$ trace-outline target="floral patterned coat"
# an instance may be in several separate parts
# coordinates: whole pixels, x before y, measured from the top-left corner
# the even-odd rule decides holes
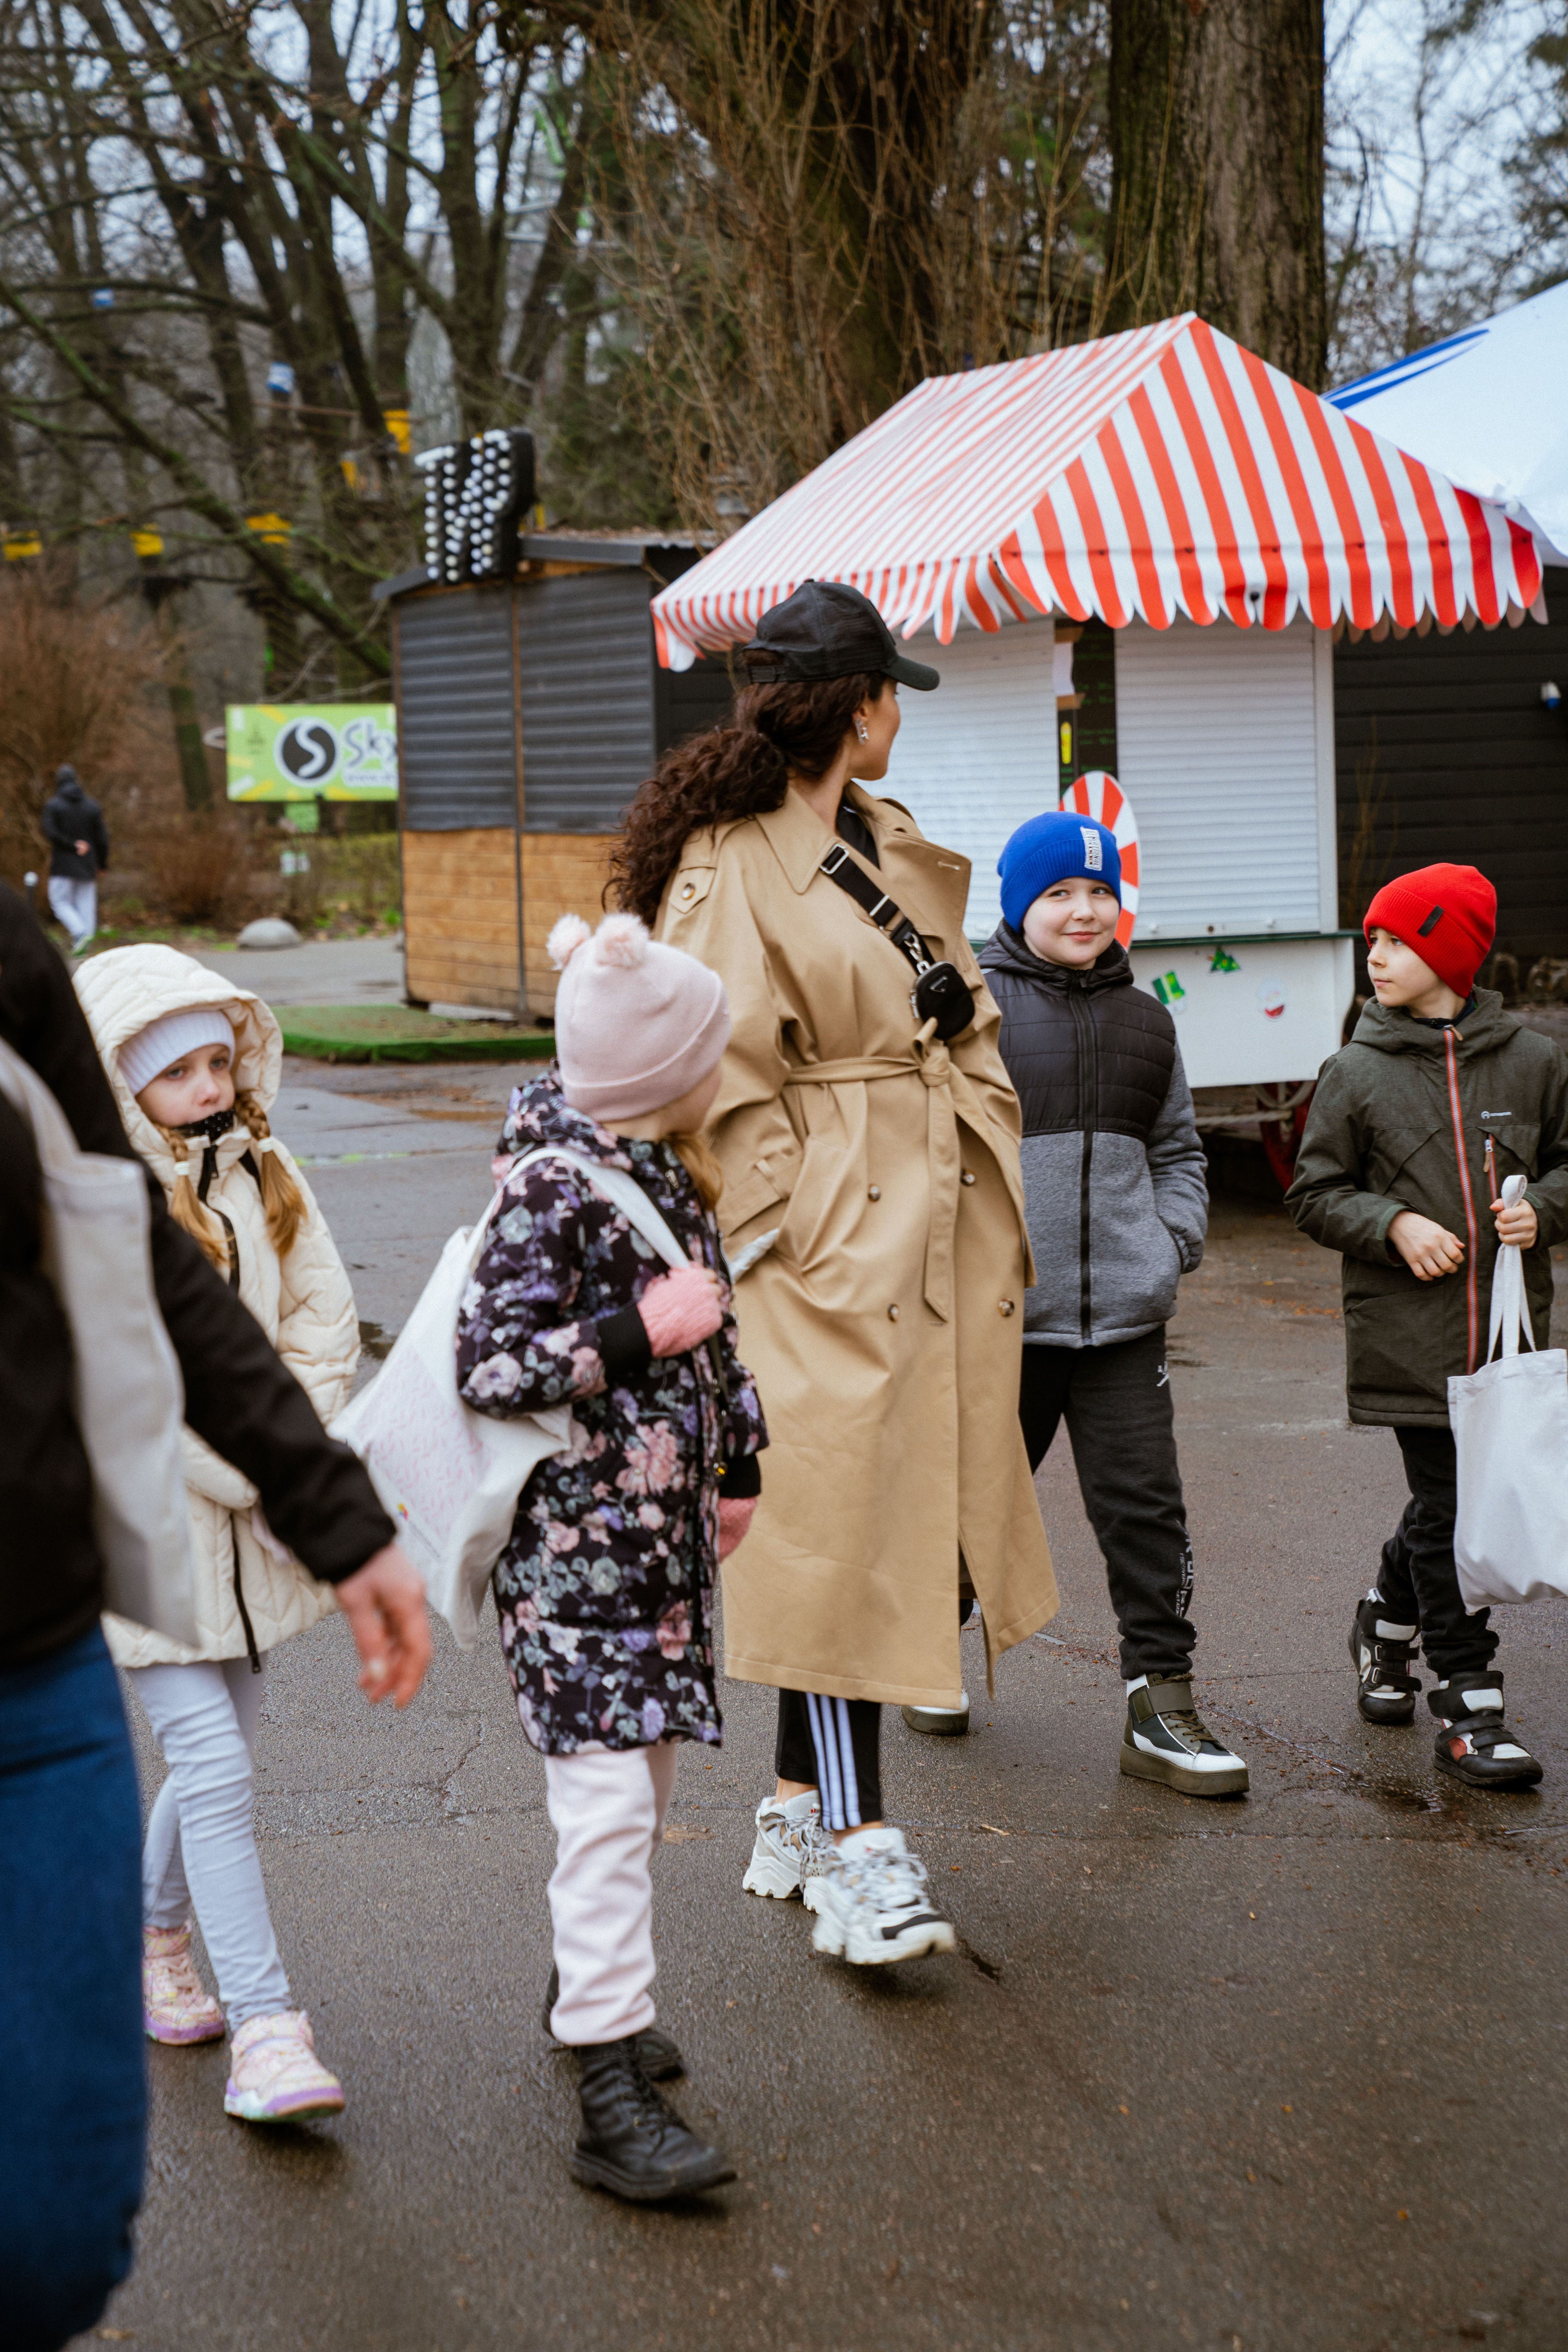
[[[706,1349],[655,1360],[634,1303],[668,1268],[623,1214],[568,1166],[537,1163],[510,1179],[464,1302],[457,1333],[459,1392],[475,1410],[499,1416],[570,1403],[574,1444],[536,1469],[521,1494],[511,1538],[494,1573],[502,1643],[523,1728],[536,1748],[561,1755],[595,1744],[619,1750],[682,1737],[716,1744],[721,1736],[711,1629],[719,1493],[757,1494],[765,1428],[753,1381],[735,1355],[735,1323],[728,1311],[717,1343],[727,1394],[720,1395]],[[722,1269],[719,1228],[672,1146],[618,1138],[565,1103],[554,1069],[514,1091],[500,1143],[508,1156],[552,1143],[634,1175],[696,1263]]]

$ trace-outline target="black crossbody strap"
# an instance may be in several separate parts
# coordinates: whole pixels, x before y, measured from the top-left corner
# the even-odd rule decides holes
[[[933,961],[927,950],[926,943],[896,903],[879,888],[841,844],[835,844],[821,862],[819,870],[852,898],[906,958],[918,979],[932,969]]]

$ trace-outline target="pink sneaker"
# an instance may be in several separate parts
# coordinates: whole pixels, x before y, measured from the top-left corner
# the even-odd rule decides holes
[[[174,1929],[143,1928],[142,1972],[144,2029],[150,2038],[164,2044],[191,2044],[221,2038],[226,2028],[220,2004],[203,1988],[191,1956],[191,1923]]]
[[[248,2019],[237,2032],[232,2041],[230,2075],[225,2096],[226,2113],[246,2120],[262,2122],[300,2118],[341,2112],[346,2105],[342,2086],[315,2057],[312,2029],[304,2010]]]

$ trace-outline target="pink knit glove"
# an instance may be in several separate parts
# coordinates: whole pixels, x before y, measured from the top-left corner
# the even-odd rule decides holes
[[[675,1269],[649,1286],[637,1303],[655,1357],[664,1358],[687,1352],[721,1328],[722,1318],[721,1286],[717,1274],[693,1264]]]
[[[719,1516],[718,1556],[721,1562],[726,1559],[746,1536],[760,1496],[727,1498],[721,1496],[718,1507]]]

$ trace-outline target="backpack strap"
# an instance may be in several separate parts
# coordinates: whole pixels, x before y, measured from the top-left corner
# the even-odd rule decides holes
[[[616,1206],[671,1268],[692,1263],[685,1250],[681,1248],[666,1220],[633,1176],[624,1171],[607,1168],[563,1146],[542,1146],[519,1157],[509,1171],[509,1178],[523,1166],[547,1160],[560,1160],[574,1168],[590,1187]]]

